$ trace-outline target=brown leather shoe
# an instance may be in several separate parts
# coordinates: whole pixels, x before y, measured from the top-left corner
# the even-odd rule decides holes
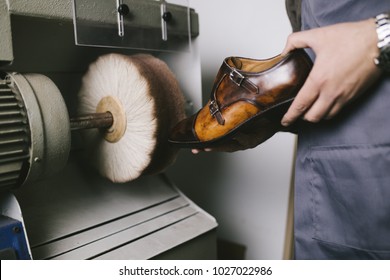
[[[305,81],[312,67],[311,60],[304,50],[296,50],[284,56],[280,55],[264,60],[259,60],[237,57],[229,57],[225,59],[215,79],[210,99],[202,109],[192,116],[179,122],[173,129],[170,135],[169,142],[184,148],[211,148],[234,140],[235,135],[252,131],[264,141],[278,131],[283,130],[280,124],[281,119]]]

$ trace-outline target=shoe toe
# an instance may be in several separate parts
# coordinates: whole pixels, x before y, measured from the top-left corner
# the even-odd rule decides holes
[[[188,118],[184,119],[177,124],[175,126],[172,130],[168,140],[172,143],[180,143],[184,144],[186,143],[190,144],[191,143],[195,143],[199,142],[199,140],[196,136],[194,130],[194,123],[196,119],[197,114],[194,115]]]

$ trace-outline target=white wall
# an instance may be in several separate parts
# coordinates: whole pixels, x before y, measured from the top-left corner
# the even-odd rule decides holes
[[[283,253],[286,225],[288,200],[293,158],[294,136],[286,133],[279,133],[263,144],[252,150],[233,153],[204,153],[194,156],[187,150],[182,150],[175,165],[168,170],[168,174],[183,192],[187,194],[192,200],[215,217],[219,223],[218,235],[221,238],[247,246],[246,259],[282,259]],[[291,32],[284,5],[284,0],[243,0],[239,1],[227,0],[191,0],[190,5],[199,14],[200,34],[196,43],[199,48],[201,63],[203,98],[203,105],[207,101],[213,80],[224,58],[228,56],[241,56],[257,58],[267,58],[278,54],[283,49],[287,35]]]

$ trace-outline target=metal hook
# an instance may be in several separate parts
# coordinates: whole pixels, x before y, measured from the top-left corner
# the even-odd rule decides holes
[[[162,35],[162,39],[163,41],[167,41],[168,40],[167,23],[172,17],[172,15],[171,13],[167,11],[167,5],[165,0],[161,0],[161,19]]]
[[[128,5],[124,4],[123,5],[123,0],[117,0],[117,9],[118,31],[118,35],[121,37],[125,36],[124,35],[124,16],[128,15],[130,11]]]

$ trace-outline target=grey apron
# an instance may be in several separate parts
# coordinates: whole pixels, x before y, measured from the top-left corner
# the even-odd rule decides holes
[[[334,119],[318,124],[309,125],[300,131],[298,138],[298,147],[296,165],[295,194],[295,259],[390,259],[390,75],[383,75],[382,79],[357,100],[344,108],[342,112]],[[302,0],[302,29],[309,29],[341,22],[365,19],[390,10],[390,0]]]

